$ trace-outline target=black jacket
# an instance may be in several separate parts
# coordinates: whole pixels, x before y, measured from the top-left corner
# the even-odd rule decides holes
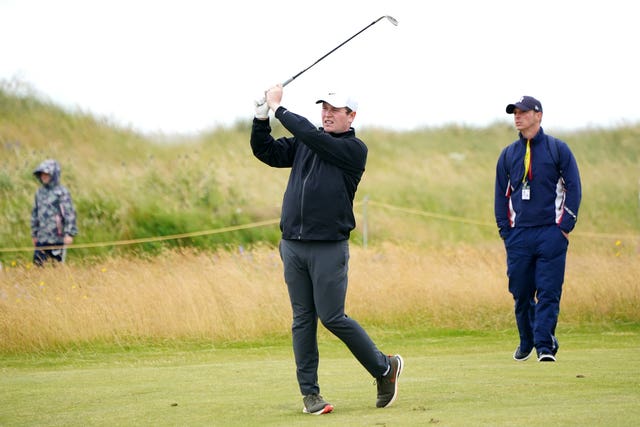
[[[338,134],[328,133],[321,128],[317,128],[305,118],[289,111],[280,106],[274,114],[293,137],[274,139],[271,135],[271,128],[268,120],[254,119],[251,136],[251,145],[254,155],[269,166],[283,168],[292,167],[283,201],[280,225],[283,239],[290,240],[317,241],[336,241],[348,239],[355,226],[355,219],[353,213],[353,202],[357,187],[364,172],[368,150],[365,144],[355,136],[353,128],[346,132]]]

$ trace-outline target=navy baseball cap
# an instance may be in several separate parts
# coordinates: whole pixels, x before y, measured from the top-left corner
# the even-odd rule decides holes
[[[507,105],[506,110],[507,114],[513,114],[514,110],[517,108],[522,111],[526,111],[533,110],[537,112],[543,112],[541,102],[536,99],[530,96],[522,96],[520,100],[515,103]]]

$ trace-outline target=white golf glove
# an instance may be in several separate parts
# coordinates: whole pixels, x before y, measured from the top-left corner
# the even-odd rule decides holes
[[[268,119],[269,115],[269,107],[264,96],[262,98],[255,101],[254,100],[255,110],[255,117],[262,120]]]

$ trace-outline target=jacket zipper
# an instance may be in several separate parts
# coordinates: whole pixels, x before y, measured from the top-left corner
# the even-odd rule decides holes
[[[313,154],[313,159],[312,164],[306,176],[304,177],[302,187],[301,193],[300,208],[300,212],[301,222],[298,236],[298,240],[301,240],[303,231],[304,219],[304,198],[306,183],[310,175],[314,168],[316,163],[317,155]]]

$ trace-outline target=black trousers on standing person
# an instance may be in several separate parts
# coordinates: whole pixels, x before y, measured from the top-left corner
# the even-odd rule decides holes
[[[66,253],[66,249],[62,247],[65,244],[62,242],[50,243],[46,243],[36,242],[36,248],[33,255],[33,263],[38,266],[43,266],[45,262],[49,259],[54,260],[58,262],[64,262]],[[50,246],[60,246],[60,248],[52,249],[38,249],[43,247],[47,247]]]
[[[348,277],[349,245],[348,240],[338,241],[296,241],[283,239],[280,243],[280,254],[284,267],[284,277],[287,285],[293,313],[292,331],[293,347],[300,390],[303,395],[319,394],[318,374],[319,358],[317,335],[318,319],[333,334],[343,341],[362,366],[375,378],[382,376],[388,365],[388,357],[380,351],[362,327],[356,321],[344,314]]]

